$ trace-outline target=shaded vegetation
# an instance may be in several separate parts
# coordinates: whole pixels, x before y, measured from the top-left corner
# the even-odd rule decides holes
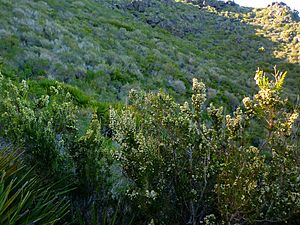
[[[221,8],[213,5],[201,6],[171,1],[113,1],[113,8],[110,1],[59,1],[1,1],[1,12],[0,53],[7,67],[18,71],[19,77],[35,79],[41,76],[66,82],[76,86],[90,95],[101,101],[109,101],[124,100],[130,89],[156,90],[161,88],[181,101],[190,91],[189,87],[194,76],[205,81],[210,89],[209,96],[219,102],[230,103],[231,107],[236,107],[238,101],[254,87],[250,71],[258,66],[270,72],[275,63],[281,70],[290,70],[287,84],[290,96],[299,94],[298,85],[299,62],[295,57],[299,55],[298,32],[299,23],[286,6],[273,6],[259,11],[230,5]]]
[[[22,155],[20,151],[14,149],[12,146],[0,147],[0,170],[1,174],[0,187],[0,220],[1,224],[8,224],[12,225],[17,224],[58,224],[64,217],[64,216],[70,212],[70,203],[62,196],[69,191],[67,186],[60,190],[56,188],[57,184],[51,184],[42,181],[39,177],[35,176],[32,169],[27,169],[25,165],[21,162]]]
[[[300,41],[298,13],[282,3],[275,3],[263,9],[253,9],[240,6],[231,1],[131,0],[99,0],[62,1],[0,0],[0,224],[177,224],[298,224],[300,215],[299,120],[299,105]],[[258,68],[253,81],[252,70]],[[21,146],[22,154],[14,146]]]
[[[204,84],[196,79],[193,80],[193,93],[190,100],[182,104],[176,103],[172,97],[162,92],[152,93],[132,91],[129,97],[129,106],[110,108],[108,123],[103,127],[92,105],[78,104],[77,100],[57,82],[43,90],[49,94],[38,96],[29,92],[37,87],[35,82],[28,85],[25,81],[18,83],[2,76],[0,80],[2,93],[0,104],[2,136],[8,141],[25,146],[24,156],[20,160],[26,159],[27,166],[35,166],[38,177],[51,177],[48,182],[55,182],[64,179],[61,185],[64,191],[71,184],[75,189],[64,194],[72,203],[71,211],[66,218],[68,223],[93,224],[146,224],[198,224],[202,222],[214,221],[218,224],[223,221],[229,224],[243,223],[252,224],[263,222],[289,222],[299,215],[299,197],[300,187],[298,183],[299,147],[299,109],[294,107],[281,97],[282,87],[286,74],[275,71],[271,79],[259,69],[254,77],[260,91],[252,98],[247,97],[243,99],[243,106],[237,108],[233,114],[224,116],[224,108],[205,104],[207,92]],[[56,207],[53,202],[49,199],[49,207]],[[21,176],[21,180],[29,179]]]

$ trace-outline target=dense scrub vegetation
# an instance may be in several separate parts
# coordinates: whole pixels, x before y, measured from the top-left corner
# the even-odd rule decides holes
[[[172,0],[164,1],[153,0],[149,1],[110,0],[98,1],[93,0],[75,1],[67,0],[63,2],[56,0],[39,1],[21,0],[13,1],[1,0],[0,5],[0,54],[7,70],[17,70],[19,75],[27,79],[37,79],[42,77],[59,80],[79,87],[90,95],[101,101],[116,101],[125,99],[130,89],[155,90],[161,89],[182,101],[191,93],[190,84],[194,77],[204,80],[209,88],[208,97],[235,108],[244,95],[251,93],[255,87],[250,70],[259,67],[270,72],[275,64],[283,70],[288,70],[287,91],[292,99],[299,95],[299,62],[296,58],[299,54],[299,23],[288,8],[274,6],[257,11],[235,5],[214,8],[214,5],[201,6]]]
[[[24,154],[19,160],[33,168],[37,176],[46,178],[45,185],[51,186],[59,181],[61,189],[65,185],[65,191],[57,191],[56,198],[63,200],[59,193],[72,202],[67,211],[60,211],[61,206],[66,210],[67,204],[56,203],[49,199],[43,199],[62,214],[69,211],[65,219],[68,223],[95,224],[106,223],[129,224],[197,224],[201,222],[218,224],[222,222],[230,224],[243,223],[247,224],[277,222],[292,222],[300,214],[299,151],[299,131],[298,110],[281,97],[282,87],[286,74],[276,70],[270,80],[263,71],[257,70],[255,80],[260,90],[251,98],[247,97],[243,99],[243,104],[230,115],[224,115],[224,108],[206,103],[207,93],[205,84],[194,78],[191,99],[182,104],[178,103],[169,95],[162,92],[150,93],[135,91],[130,92],[128,106],[111,108],[107,124],[101,124],[95,108],[78,104],[73,96],[63,86],[56,82],[45,91],[45,95],[38,96],[30,91],[31,87],[24,80],[20,83],[1,76],[0,85],[2,91],[0,101],[1,119],[1,135],[5,141],[25,148]],[[2,151],[0,160],[14,161],[14,151]],[[26,178],[16,174],[18,180],[4,179],[5,184],[11,182],[24,182]],[[22,184],[14,191],[18,193],[25,188]],[[1,192],[4,197],[6,192]],[[35,207],[30,212],[34,213]]]
[[[0,0],[0,224],[164,224],[300,224],[300,136],[299,106],[300,42],[300,19],[298,13],[282,3],[275,3],[263,9],[241,7],[232,1],[164,0],[133,1],[129,0],[82,0],[78,1]],[[253,68],[258,68],[253,80]]]

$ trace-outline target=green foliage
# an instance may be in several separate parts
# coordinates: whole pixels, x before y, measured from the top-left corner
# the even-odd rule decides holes
[[[220,1],[139,1],[107,0],[103,1],[81,0],[12,1],[2,0],[0,4],[0,61],[4,77],[0,77],[0,136],[25,148],[25,158],[39,176],[56,179],[69,175],[67,182],[75,181],[76,189],[70,196],[73,208],[68,223],[95,224],[128,224],[133,217],[133,224],[197,224],[234,223],[247,224],[280,222],[289,222],[299,215],[299,152],[298,109],[281,97],[282,87],[285,80],[287,93],[294,101],[299,93],[299,18],[285,5],[277,3],[263,9],[251,9]],[[158,93],[130,92],[128,107],[115,101],[127,102],[127,93],[133,88],[139,90],[164,90]],[[242,107],[236,109],[238,102],[254,89],[255,81],[259,90],[252,98],[244,98]],[[285,70],[289,70],[289,76],[276,70],[272,77],[262,71],[270,72],[274,64]],[[250,81],[251,69],[259,66],[254,82]],[[237,110],[231,115],[223,116],[230,107]],[[201,78],[208,86],[206,94],[205,85],[192,77]],[[190,93],[192,98],[184,103]]]
[[[1,75],[0,88],[1,135],[14,143],[21,144],[25,147],[25,159],[29,159],[30,165],[36,165],[36,171],[41,176],[50,175],[56,179],[63,178],[66,174],[71,175],[67,182],[74,181],[77,188],[70,196],[74,212],[69,221],[87,224],[100,223],[150,223],[155,224],[212,223],[220,221],[230,224],[241,223],[254,224],[260,222],[288,222],[300,213],[299,153],[298,110],[281,97],[283,84],[287,74],[275,70],[273,77],[258,69],[254,79],[260,90],[251,98],[244,98],[242,107],[236,109],[233,115],[224,115],[224,108],[206,104],[207,94],[205,84],[193,78],[192,96],[188,102],[178,103],[170,96],[162,92],[150,93],[131,91],[126,108],[117,105],[109,111],[110,128],[102,125],[100,119],[107,123],[108,104],[98,102],[78,89],[55,81],[41,80],[19,83]],[[6,194],[12,190],[10,185],[17,184],[13,179],[7,185]],[[113,142],[102,135],[104,130],[107,135],[112,135]],[[81,95],[86,96],[88,100],[79,101]],[[20,180],[32,181],[27,175]],[[27,199],[26,194],[21,198]]]
[[[5,148],[0,148],[0,176],[1,174],[0,183],[0,223],[3,224],[15,225],[20,224],[61,224],[63,217],[69,213],[70,205],[68,201],[65,200],[60,196],[67,191],[67,189],[63,190],[55,190],[54,185],[45,183],[39,178],[32,175],[32,170],[27,169],[21,162],[21,157],[23,157],[18,150],[16,150],[11,147],[7,147]]]
[[[60,94],[64,94],[64,92],[68,92],[71,96],[73,101],[75,101],[78,105],[82,106],[86,106],[89,105],[92,100],[92,98],[84,93],[83,91],[78,88],[74,86],[53,80],[44,79],[41,79],[37,80],[29,80],[28,82],[28,86],[29,84],[30,88],[29,92],[35,95],[47,95],[51,94],[51,90],[53,87],[56,88],[62,89],[62,93]]]
[[[40,79],[38,80],[31,80],[27,81],[29,88],[29,93],[35,96],[51,95],[53,87],[62,89],[61,94],[68,93],[71,95],[72,102],[76,105],[81,108],[86,108],[86,109],[90,108],[97,112],[97,114],[101,119],[103,123],[102,125],[107,125],[108,123],[109,112],[108,112],[111,105],[114,107],[118,108],[121,103],[116,103],[114,104],[106,102],[101,102],[97,101],[93,96],[88,95],[78,87],[53,80],[45,79]]]
[[[255,79],[260,89],[251,101],[249,97],[243,99],[244,109],[238,108],[233,115],[223,116],[223,109],[205,105],[206,93],[204,84],[194,79],[191,103],[178,104],[168,95],[161,93],[140,93],[133,91],[130,95],[130,105],[121,111],[111,110],[111,126],[114,131],[114,140],[120,144],[114,155],[122,167],[125,175],[131,180],[131,184],[127,191],[127,195],[139,216],[149,221],[161,224],[197,224],[211,213],[220,214],[219,220],[229,224],[244,223],[251,224],[261,222],[285,222],[300,212],[299,198],[300,188],[298,180],[299,172],[299,134],[295,128],[298,115],[297,111],[292,111],[286,107],[286,101],[280,97],[281,90],[286,73],[281,73],[275,70],[274,80],[269,81],[263,71],[258,70]],[[258,129],[261,133],[258,146],[254,146],[251,137],[253,129]]]
[[[256,83],[261,90],[266,90],[268,89],[273,90],[278,92],[282,90],[282,88],[287,72],[280,72],[276,70],[276,66],[274,69],[274,75],[273,73],[274,80],[270,82],[269,81],[268,77],[266,75],[262,70],[258,69],[256,73],[255,79]]]
[[[222,123],[222,110],[211,106],[204,110],[203,105],[206,98],[204,83],[199,83],[195,78],[193,82],[193,89],[192,104],[185,103],[181,105],[176,103],[172,97],[162,93],[150,94],[131,92],[129,109],[119,112],[111,110],[111,126],[115,133],[114,138],[120,145],[120,149],[115,152],[115,158],[120,162],[125,174],[132,182],[131,186],[126,193],[138,212],[150,222],[151,218],[155,223],[166,224],[197,223],[200,212],[209,212],[212,208],[210,207],[213,194],[210,190],[213,186],[217,163],[211,159],[217,159],[217,150],[221,144],[217,135]],[[210,126],[204,125],[210,121]]]
[[[245,112],[238,110],[233,117],[227,116],[226,121],[230,133],[227,139],[228,152],[225,156],[225,160],[221,170],[216,188],[216,192],[218,195],[220,211],[228,223],[237,223],[244,222],[249,223],[266,222],[287,222],[293,215],[297,215],[300,211],[299,202],[300,183],[298,181],[299,171],[299,137],[295,131],[296,121],[299,115],[296,109],[291,111],[286,106],[286,101],[281,98],[280,94],[282,86],[286,73],[281,73],[275,70],[273,80],[269,81],[263,71],[258,70],[255,77],[256,82],[260,89],[252,100],[248,97],[243,100]],[[262,132],[260,139],[260,143],[257,147],[253,147],[245,138],[253,125],[254,121],[260,125],[259,128]]]
[[[63,179],[62,186],[70,184],[74,184],[76,190],[70,194],[73,206],[73,210],[81,212],[80,213],[88,224],[91,220],[90,214],[94,205],[100,220],[105,216],[111,221],[111,216],[105,215],[104,210],[110,204],[111,198],[110,190],[114,179],[111,172],[112,158],[110,157],[111,141],[104,137],[101,132],[105,127],[105,124],[102,128],[96,112],[91,120],[90,110],[97,110],[99,115],[104,117],[108,117],[108,105],[97,102],[77,89],[69,85],[65,85],[56,81],[44,80],[18,83],[2,76],[0,78],[0,87],[3,91],[0,95],[0,108],[1,116],[0,120],[1,132],[1,136],[14,143],[25,147],[25,152],[24,156],[28,161],[29,165],[34,165],[36,173],[40,176],[55,181]],[[79,101],[77,97],[82,95],[88,97],[87,101]],[[78,118],[83,115],[86,118]]]
[[[50,95],[44,95],[36,98],[30,95],[28,84],[24,80],[20,85],[2,76],[0,78],[0,87],[2,91],[0,95],[0,103],[1,115],[0,122],[3,128],[2,134],[10,140],[26,147],[26,151],[30,156],[32,163],[37,163],[39,168],[44,172],[49,173],[61,172],[70,167],[67,160],[68,156],[67,150],[75,137],[76,131],[76,107],[72,104],[71,95],[63,91],[61,87],[50,86]]]
[[[80,216],[78,217],[82,224],[98,224],[101,219],[106,217],[105,208],[109,206],[111,198],[110,194],[112,175],[110,172],[110,168],[112,163],[112,159],[110,156],[110,143],[101,133],[101,125],[96,114],[93,114],[93,117],[84,135],[78,138],[70,150],[70,156],[72,157],[75,167],[75,174],[78,188],[75,199],[80,199],[77,203],[82,211],[79,211]],[[106,218],[104,224],[106,224]]]
[[[65,0],[63,4],[59,0],[35,1],[1,1],[0,6],[2,28],[0,35],[0,55],[6,64],[18,71],[18,76],[22,79],[33,79],[41,77],[63,81],[77,87],[98,101],[124,101],[130,89],[158,90],[162,88],[180,101],[185,99],[189,92],[168,83],[180,80],[188,87],[193,77],[202,78],[209,88],[218,76],[217,87],[226,89],[241,100],[244,93],[250,93],[252,86],[245,85],[251,75],[251,70],[259,66],[266,70],[277,64],[281,69],[288,70],[290,75],[287,81],[287,89],[290,95],[295,97],[299,93],[297,79],[299,65],[295,64],[290,69],[286,59],[291,63],[299,63],[299,23],[288,16],[291,11],[287,8],[274,6],[261,10],[253,10],[236,6],[219,7],[222,3],[213,1],[210,7],[199,7],[197,1],[192,1],[194,5],[176,1],[165,2],[157,0],[145,1],[114,1],[119,7],[111,7],[111,0],[99,1],[86,0],[82,1]],[[217,97],[214,102],[227,101]],[[85,102],[89,100],[81,97],[77,100]],[[224,76],[229,80],[222,83]],[[90,77],[91,72],[96,76]],[[279,16],[279,23],[275,22]]]
[[[81,182],[81,186],[86,193],[92,192],[94,190],[103,191],[105,190],[98,190],[105,181],[106,177],[110,175],[106,173],[109,169],[109,165],[107,160],[109,160],[108,153],[109,142],[105,139],[101,133],[101,127],[100,122],[96,114],[94,114],[93,117],[85,134],[79,138],[71,151],[71,155],[73,158],[76,165],[76,169],[77,176],[80,182]]]

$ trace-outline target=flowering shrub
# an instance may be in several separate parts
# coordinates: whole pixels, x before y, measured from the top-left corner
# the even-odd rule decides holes
[[[262,70],[258,70],[255,77],[256,82],[260,90],[252,99],[248,97],[243,99],[244,106],[236,110],[233,115],[223,116],[223,109],[204,104],[206,97],[205,85],[196,79],[193,80],[193,93],[190,103],[179,104],[171,97],[162,93],[147,93],[132,91],[130,95],[130,102],[128,107],[121,111],[111,110],[111,116],[110,124],[114,132],[113,138],[119,144],[119,148],[114,153],[115,159],[119,161],[124,173],[131,181],[131,185],[127,192],[128,197],[140,215],[148,220],[163,224],[197,224],[201,221],[207,221],[206,217],[213,213],[222,221],[231,224],[240,223],[275,222],[286,221],[292,216],[299,212],[299,196],[300,192],[299,179],[299,140],[294,128],[298,117],[296,110],[291,110],[286,107],[286,101],[281,99],[280,94],[286,73],[281,73],[275,70],[274,79],[270,81]],[[255,135],[254,131],[261,136]]]
[[[58,81],[49,86],[45,85],[42,93],[32,93],[31,87],[37,92],[34,88],[34,82],[29,82],[23,81],[19,83],[4,77],[0,74],[0,138],[4,137],[8,141],[15,145],[20,145],[25,147],[24,155],[22,159],[31,166],[34,166],[34,172],[41,177],[59,184],[67,189],[62,193],[68,193],[72,201],[74,211],[79,210],[83,216],[84,221],[91,221],[91,216],[92,206],[97,207],[102,204],[102,208],[97,208],[97,213],[102,210],[101,215],[103,215],[104,208],[103,204],[108,202],[109,198],[109,190],[110,186],[107,180],[112,179],[109,173],[111,162],[111,158],[108,151],[110,143],[101,133],[101,129],[100,122],[95,113],[92,119],[86,118],[87,123],[84,127],[79,120],[79,108],[76,104],[81,105],[86,104],[94,104],[81,98],[75,98],[81,96],[77,89],[62,85]],[[69,193],[70,185],[77,188],[73,193]],[[85,113],[90,114],[86,108]],[[102,201],[95,201],[100,198]]]
[[[71,99],[71,95],[67,93],[58,85],[58,87],[51,86],[48,95],[43,95],[39,97],[31,96],[29,92],[29,86],[24,79],[20,85],[0,75],[0,89],[2,90],[0,96],[0,108],[1,110],[0,123],[3,129],[3,135],[15,143],[26,147],[29,158],[32,163],[36,164],[47,173],[60,172],[64,171],[68,165],[68,156],[67,151],[76,135],[76,108]]]
[[[243,100],[245,111],[238,110],[233,117],[227,116],[226,119],[228,134],[227,143],[227,154],[223,155],[225,160],[218,178],[216,189],[218,197],[220,211],[226,220],[231,223],[236,223],[245,222],[249,223],[266,222],[281,222],[286,221],[299,212],[299,193],[300,189],[299,176],[299,134],[297,134],[295,129],[296,121],[299,115],[296,109],[292,110],[287,109],[286,100],[281,99],[280,94],[286,73],[279,73],[276,68],[271,82],[263,71],[258,70],[255,77],[256,83],[259,87],[259,92],[251,99],[247,97]],[[255,122],[259,124],[260,134],[260,143],[255,147],[251,145],[254,144],[246,140],[247,133],[251,135],[251,128]]]
[[[69,86],[64,87],[58,83],[48,86],[40,93],[32,93],[27,82],[18,83],[0,75],[0,126],[1,136],[15,144],[20,144],[26,147],[24,158],[36,166],[39,175],[54,175],[58,179],[69,173],[77,188],[71,195],[73,210],[81,215],[78,220],[88,224],[103,221],[117,221],[122,224],[126,224],[133,220],[135,224],[225,224],[246,224],[290,222],[300,214],[299,122],[298,108],[282,98],[281,92],[286,74],[275,70],[272,80],[260,68],[254,77],[259,90],[252,98],[244,97],[242,106],[237,108],[232,115],[225,115],[223,108],[206,103],[207,97],[205,84],[193,78],[193,93],[190,100],[181,104],[168,95],[161,92],[150,93],[130,91],[128,107],[110,109],[109,127],[105,127],[105,133],[112,136],[112,141],[102,135],[103,128],[97,115],[91,113],[87,105],[97,106],[96,102],[89,99],[79,101],[77,92]],[[87,108],[78,108],[84,104]],[[112,215],[120,215],[120,219]]]
[[[191,103],[177,104],[174,99],[163,93],[152,94],[138,93],[133,90],[130,94],[130,107],[120,112],[111,109],[111,126],[114,131],[114,139],[120,144],[120,148],[115,152],[115,157],[120,163],[126,176],[131,179],[132,184],[128,191],[128,196],[140,212],[150,220],[153,219],[157,222],[162,223],[178,222],[183,223],[189,222],[194,223],[199,220],[199,215],[204,214],[209,211],[213,193],[209,190],[213,188],[217,165],[217,150],[221,145],[218,138],[218,134],[222,121],[222,109],[211,106],[206,109],[202,106],[206,98],[205,85],[194,78],[193,85],[194,92]],[[210,126],[206,125],[210,121]]]

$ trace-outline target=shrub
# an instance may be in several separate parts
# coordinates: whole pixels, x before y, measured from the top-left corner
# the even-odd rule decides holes
[[[93,117],[85,134],[78,139],[71,150],[71,155],[76,165],[76,170],[77,176],[82,185],[79,186],[83,187],[83,192],[90,193],[95,190],[102,191],[100,187],[105,181],[105,179],[110,175],[106,173],[109,169],[109,149],[110,143],[101,133],[101,125],[96,114],[94,114]]]
[[[94,114],[93,117],[85,134],[78,139],[76,141],[74,145],[70,150],[70,154],[75,164],[75,174],[78,184],[76,185],[80,188],[76,191],[75,199],[77,199],[76,203],[81,210],[82,218],[88,224],[92,223],[94,213],[98,217],[97,221],[106,216],[104,210],[110,203],[110,190],[111,186],[109,180],[111,179],[110,168],[112,161],[109,155],[110,143],[107,139],[102,136],[101,131],[101,125],[96,114]]]
[[[111,109],[111,126],[114,132],[114,139],[120,144],[120,148],[115,152],[115,157],[120,163],[126,176],[132,181],[131,186],[127,192],[128,196],[136,210],[145,219],[150,222],[152,219],[155,223],[168,224],[198,223],[201,219],[201,214],[205,215],[211,210],[213,193],[211,191],[214,184],[217,161],[217,150],[220,146],[218,134],[222,120],[222,109],[211,106],[207,110],[202,106],[206,98],[204,83],[199,83],[195,78],[193,85],[194,93],[192,97],[192,103],[177,104],[174,99],[164,93],[150,94],[131,92],[130,97],[130,107],[120,112]],[[208,127],[204,121],[211,122]]]
[[[299,174],[299,135],[295,131],[296,120],[299,115],[297,111],[288,109],[287,105],[287,101],[282,99],[280,95],[286,74],[278,72],[275,67],[274,78],[271,82],[263,71],[258,70],[255,77],[256,83],[259,87],[259,91],[252,99],[248,98],[244,98],[243,103],[245,108],[244,112],[238,109],[233,117],[226,116],[226,124],[228,132],[226,140],[227,152],[224,156],[224,163],[221,169],[216,187],[216,192],[218,196],[218,204],[221,214],[229,224],[240,223],[253,223],[286,222],[293,216],[299,214],[300,210],[300,202],[299,195],[300,191]],[[246,137],[253,134],[254,123],[259,124],[260,138],[260,143],[255,147]]]
[[[1,76],[0,79],[0,88],[2,91],[0,95],[0,108],[1,112],[0,123],[3,129],[1,133],[10,140],[15,143],[25,146],[27,155],[32,163],[37,165],[41,171],[49,174],[53,174],[58,171],[63,173],[69,167],[68,154],[67,150],[75,138],[76,132],[76,107],[72,104],[71,95],[63,90],[59,85],[58,87],[50,86],[50,95],[44,95],[37,97],[30,95],[28,85],[25,80],[20,84],[14,82]]]
[[[206,91],[203,83],[193,80],[193,93],[190,103],[186,102],[181,105],[175,102],[173,98],[163,93],[147,93],[132,91],[130,95],[130,105],[120,111],[111,109],[110,116],[110,124],[113,130],[113,138],[120,146],[114,153],[115,159],[119,161],[125,176],[131,181],[127,194],[132,206],[143,221],[165,224],[196,224],[217,216],[219,222],[231,224],[242,223],[252,224],[262,222],[286,222],[293,216],[297,215],[300,209],[299,162],[299,134],[295,128],[298,115],[297,110],[291,110],[280,96],[286,73],[281,73],[275,70],[274,79],[270,81],[262,70],[257,71],[255,79],[260,91],[251,99],[247,97],[243,100],[244,106],[237,108],[233,115],[223,116],[223,109],[204,105],[206,98]]]
[[[0,89],[4,91],[0,93],[0,110],[1,114],[0,121],[0,134],[15,144],[21,145],[25,147],[24,159],[28,160],[30,166],[35,166],[34,171],[41,177],[46,178],[54,182],[65,178],[63,185],[72,183],[77,189],[70,196],[74,207],[74,211],[80,211],[85,221],[89,223],[91,219],[91,214],[93,210],[99,215],[104,216],[104,209],[109,206],[111,197],[110,194],[111,183],[113,179],[110,172],[111,161],[110,152],[111,142],[101,134],[102,131],[101,124],[96,114],[89,120],[90,111],[89,106],[98,109],[99,115],[104,117],[104,119],[108,117],[107,112],[108,106],[95,101],[90,97],[86,95],[78,89],[68,85],[64,85],[55,81],[43,80],[39,82],[29,82],[30,88],[27,82],[18,83],[0,76]],[[75,103],[88,108],[81,108],[80,111],[86,118],[77,119],[79,116],[79,110]],[[86,121],[90,121],[84,125],[81,125]],[[108,221],[111,218],[107,216]],[[83,135],[81,131],[85,131]]]

